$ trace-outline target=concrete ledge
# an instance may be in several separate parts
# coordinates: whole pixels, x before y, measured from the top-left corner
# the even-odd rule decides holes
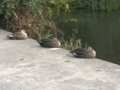
[[[28,38],[30,39],[24,40],[8,40],[6,36],[11,32],[0,30],[0,81],[0,90],[120,90],[120,66],[103,60],[97,59],[82,59],[76,58],[69,54],[69,51],[59,48],[42,48],[35,40]]]

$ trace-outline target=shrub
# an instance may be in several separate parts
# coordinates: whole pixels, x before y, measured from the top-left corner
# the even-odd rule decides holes
[[[44,36],[44,31],[45,32],[49,32],[50,35],[50,31],[51,32],[55,32],[54,33],[56,36],[56,31],[58,31],[60,30],[56,28],[54,22],[47,21],[49,20],[47,19],[51,17],[53,13],[52,12],[54,8],[55,10],[58,11],[58,15],[59,13],[59,9],[62,8],[65,10],[69,9],[68,8],[67,6],[68,6],[67,2],[71,1],[69,0],[0,0],[0,14],[3,14],[5,18],[7,26],[7,30],[10,31],[15,32],[21,29],[25,29],[29,35],[30,37],[35,38],[43,38],[40,36],[46,37]],[[46,35],[51,36],[49,35],[48,34],[48,33],[45,34]],[[5,24],[4,22],[3,26]],[[38,30],[39,29],[41,30]]]

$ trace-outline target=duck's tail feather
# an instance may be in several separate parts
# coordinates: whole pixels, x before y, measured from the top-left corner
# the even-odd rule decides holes
[[[71,53],[75,56],[79,56],[75,53]]]
[[[40,43],[44,43],[40,40],[36,42]]]
[[[13,38],[13,35],[11,34],[6,37]]]

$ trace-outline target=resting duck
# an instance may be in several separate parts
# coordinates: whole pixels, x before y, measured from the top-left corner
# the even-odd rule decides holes
[[[96,54],[96,50],[95,52],[92,47],[88,47],[87,49],[85,48],[79,48],[75,50],[70,52],[72,54],[76,57],[81,58],[95,58]]]
[[[26,39],[27,37],[27,33],[25,33],[25,30],[21,30],[20,32],[16,32],[12,34],[9,34],[7,37],[10,39]]]
[[[43,39],[38,41],[39,44],[43,47],[53,48],[57,48],[61,46],[61,44],[57,38],[52,38],[54,39]]]

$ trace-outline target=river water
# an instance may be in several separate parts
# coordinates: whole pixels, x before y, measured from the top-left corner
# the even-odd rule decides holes
[[[71,12],[65,16],[64,12],[60,14],[57,20],[55,20],[57,27],[61,29],[65,34],[66,37],[70,37],[73,33],[77,38],[81,38],[82,40],[82,47],[86,46],[85,45],[86,42],[87,44],[87,45],[92,47],[96,50],[97,54],[96,58],[103,59],[103,60],[118,64],[120,65],[120,11],[106,12],[100,12],[82,11],[73,11],[75,12]]]

